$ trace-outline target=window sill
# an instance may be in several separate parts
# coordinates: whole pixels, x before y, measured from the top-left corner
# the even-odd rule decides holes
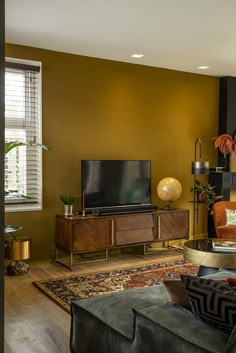
[[[43,209],[41,204],[9,204],[5,204],[5,212],[14,212],[31,211],[38,211]]]

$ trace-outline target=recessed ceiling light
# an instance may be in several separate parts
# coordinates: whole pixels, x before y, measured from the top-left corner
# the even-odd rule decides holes
[[[144,56],[143,54],[134,54],[132,55],[131,56],[131,57],[136,58],[140,58]]]
[[[210,68],[210,66],[202,65],[196,68],[199,68],[197,69],[205,70],[209,68]]]

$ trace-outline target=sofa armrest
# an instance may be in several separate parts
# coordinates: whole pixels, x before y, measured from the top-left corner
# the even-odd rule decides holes
[[[235,325],[230,336],[229,340],[224,353],[236,353],[236,325]]]

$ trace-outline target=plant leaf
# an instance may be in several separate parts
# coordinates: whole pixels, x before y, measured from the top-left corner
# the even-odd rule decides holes
[[[18,141],[11,141],[9,142],[5,142],[5,155],[11,151],[13,149],[22,146],[27,146],[27,145],[31,146],[35,146],[40,147],[45,150],[51,150],[51,148],[49,146],[35,142],[35,141],[24,142]]]

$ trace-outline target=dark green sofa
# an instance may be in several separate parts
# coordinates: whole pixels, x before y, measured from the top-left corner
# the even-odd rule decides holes
[[[128,290],[100,296],[94,298],[78,300],[72,303],[71,308],[71,331],[70,344],[72,353],[191,353],[201,353],[205,352],[218,353],[236,353],[236,327],[230,335],[229,335],[195,318],[191,312],[183,307],[168,303],[168,298],[166,290],[163,285]],[[236,277],[236,272],[222,270],[208,277],[215,278]]]

